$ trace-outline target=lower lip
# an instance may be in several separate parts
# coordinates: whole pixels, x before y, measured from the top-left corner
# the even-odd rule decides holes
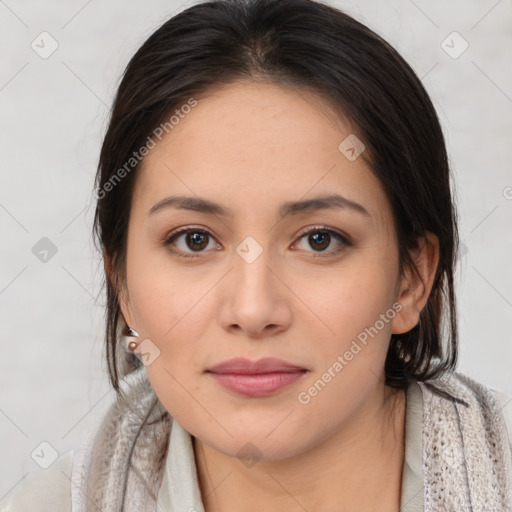
[[[226,374],[207,372],[214,377],[216,381],[224,387],[230,390],[243,395],[256,397],[270,395],[298,381],[307,371],[284,372],[280,372],[259,374]]]

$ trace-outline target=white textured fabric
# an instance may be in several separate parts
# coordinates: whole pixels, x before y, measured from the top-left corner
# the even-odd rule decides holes
[[[165,475],[158,496],[158,512],[177,512],[181,511],[200,512],[204,512],[199,486],[192,442],[192,436],[182,428],[180,424],[174,420],[172,426],[171,437],[168,456],[166,462]]]
[[[423,440],[424,458],[425,512],[437,512],[441,510],[461,512],[512,512],[512,450],[500,401],[492,391],[466,376],[459,374],[445,376],[436,383],[438,387],[457,399],[448,399],[428,391],[425,384],[420,383],[423,389]]]
[[[158,512],[204,512],[198,480],[191,435],[186,431],[174,419],[172,428],[169,452],[167,458],[164,478],[158,496]],[[406,428],[405,458],[402,476],[401,512],[424,512],[423,505],[422,429],[422,403],[421,390],[416,382],[412,382],[407,391]]]
[[[126,377],[129,403],[114,405],[89,434],[79,448],[65,454],[48,469],[26,478],[0,505],[0,512],[70,512],[82,512],[92,510],[106,512],[120,509],[119,498],[124,489],[118,485],[131,472],[126,494],[125,512],[204,512],[198,483],[191,435],[166,413],[162,416],[148,415],[160,419],[149,429],[140,429],[141,411],[155,411],[155,395],[148,383],[143,367],[139,372]],[[407,391],[405,459],[402,476],[401,512],[511,512],[512,395],[493,391],[458,373],[427,384],[412,382]],[[133,451],[132,466],[127,470],[127,454],[131,453],[135,440],[141,445]],[[133,483],[147,478],[149,486]],[[90,479],[92,470],[101,481]],[[92,482],[94,486],[90,495],[87,484]],[[155,453],[162,454],[161,465]],[[440,390],[434,394],[432,384]],[[456,397],[439,396],[439,392]]]
[[[421,452],[423,479],[423,491],[420,484],[416,493],[411,489],[410,480],[419,473],[418,445],[407,447],[406,452],[409,456],[403,472],[405,480],[402,496],[403,503],[402,508],[408,512],[417,512],[423,500],[423,512],[512,512],[512,451],[501,403],[493,392],[468,377],[455,372],[425,383],[418,383],[421,390],[422,408],[408,407],[409,424],[422,425]],[[190,438],[179,426],[174,435],[170,432],[170,442],[176,452],[170,451],[161,472],[166,473],[168,504],[170,510],[202,509],[197,483]],[[151,504],[147,490],[142,486],[127,487],[127,503],[137,505],[139,512],[155,511],[156,503]],[[119,482],[110,474],[104,473],[117,487],[103,486],[101,509],[105,512],[119,512]],[[114,444],[109,443],[108,435],[103,434],[103,446],[95,453],[107,458],[115,444],[123,441],[122,427],[116,427],[113,414],[111,426],[114,432]],[[154,395],[153,391],[140,374],[137,386],[147,394]],[[126,468],[122,464],[125,458],[118,458],[119,467],[109,467],[110,472],[125,474]],[[148,490],[162,497],[161,489],[150,485]],[[136,461],[136,468],[148,470],[143,461]],[[126,421],[120,408],[118,423]],[[146,407],[150,402],[142,392],[138,398],[147,400]],[[410,385],[408,397],[413,396],[414,390]],[[148,455],[149,463],[155,464]],[[115,499],[110,501],[110,492]],[[127,376],[131,381],[136,377]],[[139,442],[145,443],[143,436]]]
[[[147,377],[145,367],[141,366],[122,380],[121,387],[127,399],[115,401],[92,437],[88,437],[77,452],[77,465],[73,464],[72,478],[73,492],[72,512],[142,512],[155,510],[158,491],[162,480],[164,465],[170,439],[172,419],[156,396]]]
[[[424,512],[423,458],[422,439],[423,417],[423,404],[422,389],[414,380],[407,388],[406,401],[405,449],[404,464],[402,473],[401,504],[400,512]]]
[[[88,469],[91,465],[92,451],[95,433],[100,427],[101,423],[98,423],[87,432],[80,448],[73,451],[72,465],[71,484],[72,512],[84,512],[86,508],[87,495],[84,492],[85,484],[88,474]]]

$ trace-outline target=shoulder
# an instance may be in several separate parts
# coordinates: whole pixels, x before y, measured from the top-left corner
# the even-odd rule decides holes
[[[70,450],[57,459],[49,468],[27,476],[20,481],[16,486],[0,503],[0,512],[32,512],[36,510],[40,512],[69,512],[71,509],[71,480],[72,458],[73,450]]]
[[[431,385],[428,391],[426,386],[422,385],[422,389],[423,393],[431,393],[435,390],[445,393],[450,397],[454,398],[467,405],[483,419],[488,421],[492,418],[502,418],[496,422],[506,429],[508,440],[512,451],[512,394],[497,390],[478,381],[464,374],[457,372],[450,372],[439,378],[428,381]]]
[[[490,390],[497,398],[502,410],[503,416],[508,433],[508,437],[512,448],[512,394],[503,392],[489,387]]]

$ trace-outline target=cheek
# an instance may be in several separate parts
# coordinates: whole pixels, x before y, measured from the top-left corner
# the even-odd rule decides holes
[[[372,325],[393,305],[395,280],[395,270],[388,263],[379,261],[372,257],[366,257],[357,256],[335,271],[319,275],[313,279],[309,276],[304,281],[301,293],[307,304],[316,315],[320,325],[325,327],[324,332],[334,340],[338,340],[342,344],[355,337],[363,330]]]
[[[373,394],[383,378],[382,374],[391,334],[391,322],[396,313],[393,304],[392,288],[381,272],[366,272],[360,275],[355,274],[343,280],[339,286],[330,286],[329,295],[318,293],[316,298],[321,318],[329,326],[329,330],[323,329],[325,334],[317,337],[314,353],[315,369],[298,391],[297,399],[301,406],[301,410],[318,429],[335,429],[355,413],[364,402]]]
[[[316,282],[315,286],[308,286],[308,296],[313,302],[309,303],[321,319],[322,335],[318,336],[315,348],[315,370],[306,385],[301,388],[303,393],[301,403],[311,402],[318,411],[324,411],[326,415],[334,402],[350,411],[371,392],[381,378],[391,334],[391,322],[397,311],[393,308],[395,273],[391,260],[384,262],[372,256],[367,258],[361,257],[352,261],[339,271],[334,282],[331,278],[329,285]]]
[[[160,345],[162,350],[168,350],[171,346],[173,340],[182,339],[194,340],[201,328],[201,324],[205,319],[202,302],[209,289],[215,284],[216,276],[209,270],[201,270],[173,264],[165,250],[160,248],[156,250],[134,255],[132,266],[128,269],[128,279],[130,291],[130,299],[139,331]]]
[[[141,323],[143,335],[157,346],[158,355],[152,363],[146,366],[148,377],[157,396],[172,416],[176,416],[186,423],[191,416],[197,420],[198,411],[191,407],[191,397],[201,397],[201,379],[204,364],[203,353],[197,342],[204,337],[204,333],[211,318],[205,309],[208,305],[205,295],[211,285],[187,279],[182,275],[175,274],[171,276],[159,274],[141,283],[139,291],[135,290],[132,297]]]

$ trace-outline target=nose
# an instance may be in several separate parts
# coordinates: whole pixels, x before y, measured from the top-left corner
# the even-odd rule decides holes
[[[285,331],[289,328],[292,318],[291,292],[285,283],[285,277],[281,275],[277,265],[273,265],[273,258],[270,250],[264,249],[255,259],[248,257],[241,251],[233,255],[233,267],[224,281],[222,289],[222,305],[220,313],[220,320],[224,329],[233,332],[237,332],[251,338],[258,339]]]

